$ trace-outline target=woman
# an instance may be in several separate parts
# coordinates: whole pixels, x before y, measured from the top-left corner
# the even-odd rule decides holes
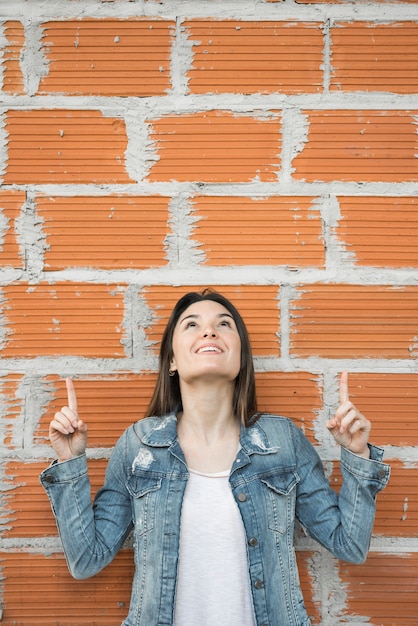
[[[50,440],[58,458],[40,477],[51,501],[70,571],[77,579],[95,575],[112,560],[133,528],[134,537],[135,571],[130,608],[124,626],[292,626],[309,626],[299,583],[293,543],[293,531],[296,517],[307,531],[337,557],[352,562],[363,562],[367,555],[375,513],[375,497],[388,481],[390,468],[381,462],[383,451],[368,444],[371,424],[348,399],[347,373],[341,375],[340,405],[327,427],[341,447],[343,483],[339,497],[330,487],[317,452],[289,418],[257,413],[253,363],[248,335],[242,318],[230,301],[210,290],[183,295],[174,308],[162,338],[159,375],[147,417],[127,428],[111,454],[104,484],[91,506],[86,460],[87,427],[78,415],[76,395],[72,381],[67,379],[68,405],[56,414],[50,425]]]

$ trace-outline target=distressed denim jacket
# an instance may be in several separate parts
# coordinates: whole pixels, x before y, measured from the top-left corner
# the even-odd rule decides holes
[[[383,450],[370,445],[371,459],[367,460],[342,449],[341,465],[343,483],[339,496],[330,487],[317,452],[298,428],[287,418],[264,413],[253,426],[241,428],[239,449],[230,473],[230,486],[241,515],[247,540],[248,564],[256,626],[306,626],[310,624],[301,592],[293,544],[295,517],[308,533],[340,559],[355,563],[364,561],[368,551],[374,520],[376,495],[389,481],[389,467],[381,462]],[[179,535],[182,501],[188,477],[188,469],[178,441],[175,415],[142,419],[128,428],[115,446],[108,464],[104,486],[97,494],[92,508],[85,455],[60,463],[54,463],[41,474],[41,481],[51,502],[70,571],[75,578],[85,578],[95,575],[113,559],[133,528],[135,571],[129,613],[122,626],[172,626],[179,554]]]

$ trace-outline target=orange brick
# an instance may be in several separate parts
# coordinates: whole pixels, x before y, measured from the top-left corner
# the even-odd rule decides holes
[[[168,232],[168,199],[156,196],[146,197],[115,196],[99,197],[87,196],[57,197],[37,197],[37,210],[43,221],[43,229],[46,235],[45,268],[49,270],[58,270],[70,267],[94,267],[103,269],[160,267],[167,264],[164,242]]]
[[[143,418],[151,398],[156,380],[156,373],[149,372],[142,374],[122,373],[118,374],[84,377],[77,376],[73,377],[77,393],[79,414],[89,427],[88,446],[104,448],[112,447],[127,427],[139,419]],[[34,439],[37,444],[47,443],[49,423],[56,412],[60,410],[62,406],[67,404],[67,398],[65,380],[56,376],[48,376],[45,382],[45,387],[51,397],[50,401],[34,435]]]
[[[252,345],[254,356],[278,355],[280,347],[277,336],[279,329],[279,317],[278,290],[277,286],[223,286],[211,286],[230,300],[238,309],[246,323]],[[147,339],[157,351],[161,336],[173,308],[178,299],[188,292],[193,291],[200,291],[207,286],[192,286],[173,287],[165,286],[154,286],[144,290],[144,297],[153,314],[154,319],[150,327],[145,329]]]
[[[372,422],[372,442],[378,445],[407,446],[418,446],[418,418],[416,408],[418,404],[418,374],[392,373],[385,374],[365,373],[358,374],[350,373],[349,378],[349,386],[350,398]]]
[[[127,146],[126,128],[123,119],[105,117],[100,111],[54,110],[9,110],[6,117],[6,130],[8,137],[8,158],[4,182],[8,184],[77,183],[127,183],[132,181],[128,176],[124,165],[125,153]]]
[[[307,266],[324,266],[324,248],[321,217],[314,203],[314,199],[306,197],[274,197],[261,199],[223,196],[219,197],[197,197],[193,198],[194,214],[198,219],[191,238],[204,250],[207,265],[285,265],[290,267]]]
[[[345,245],[356,265],[367,266],[404,268],[411,267],[418,268],[418,248],[416,244],[418,237],[418,200],[414,197],[340,197],[339,201],[341,213],[341,219],[335,231],[339,240]]]
[[[418,145],[416,130],[416,113],[408,111],[343,111],[304,111],[308,124],[308,140],[303,148],[293,161],[294,177],[308,182],[341,180],[346,181],[369,182],[381,181],[388,182],[418,181],[417,159]]]
[[[281,147],[281,126],[275,113],[268,117],[259,118],[222,111],[209,112],[186,115],[167,116],[158,120],[147,120],[152,127],[151,138],[155,143],[158,159],[149,172],[148,178],[151,182],[164,181],[243,182],[258,180],[265,182],[277,181]]]
[[[3,311],[6,327],[6,336],[1,357],[28,357],[62,355],[119,358],[126,356],[122,342],[124,337],[122,324],[124,311],[123,300],[124,288],[114,285],[57,283],[53,285],[41,284],[35,285],[11,284],[3,288]]]
[[[20,64],[20,57],[23,51],[25,42],[25,37],[23,23],[16,21],[6,21],[3,26],[5,36],[7,43],[3,51],[3,59],[1,64],[3,72],[3,91],[15,95],[19,95],[24,94],[24,83],[23,76]]]
[[[322,381],[312,374],[305,372],[290,373],[284,372],[256,372],[258,411],[265,411],[284,416],[291,417],[313,443],[317,443],[315,436],[315,421],[322,406]]]
[[[317,356],[328,358],[388,358],[411,359],[416,358],[418,351],[418,287],[402,286],[397,287],[330,284],[316,284],[298,288],[295,299],[290,306],[291,330],[291,355],[304,357]]]
[[[382,626],[416,626],[417,620],[417,610],[418,574],[418,555],[413,553],[397,554],[370,553],[366,563],[362,565],[352,565],[339,562],[339,568],[343,588],[347,597],[347,608],[341,612],[340,618],[344,621],[344,615],[351,621],[357,616],[361,617],[362,624],[367,619],[367,623]]]
[[[323,90],[323,42],[322,23],[246,21],[202,21],[195,20],[185,22],[184,26],[193,44],[193,57],[192,68],[188,75],[188,85],[191,93],[255,93],[260,92],[315,93]]]
[[[41,81],[38,94],[55,93],[62,93],[74,95],[139,96],[165,95],[170,86],[170,66],[171,32],[176,23],[170,21],[146,20],[83,19],[75,21],[68,20],[43,24],[44,33],[42,43],[48,62],[49,72]]]
[[[0,263],[2,267],[12,267],[20,269],[24,267],[24,262],[19,253],[19,248],[17,240],[16,226],[16,221],[20,215],[21,210],[26,200],[26,196],[24,192],[16,191],[0,191],[0,214],[2,224],[0,232]]]
[[[0,376],[1,416],[1,430],[3,437],[2,444],[8,448],[19,447],[23,447],[23,441],[22,424],[18,420],[23,415],[24,409],[24,399],[20,388],[23,378],[23,374],[11,373]]]
[[[2,569],[3,607],[2,626],[55,626],[59,624],[63,626],[90,626],[94,624],[98,626],[114,626],[121,623],[128,613],[133,573],[133,557],[131,551],[126,549],[121,551],[112,563],[96,576],[86,580],[74,580],[68,571],[64,556],[60,554],[53,554],[48,556],[23,552],[3,552],[0,556],[0,561]]]
[[[403,22],[399,21],[389,24],[376,24],[372,22],[357,22],[337,23],[331,31],[332,44],[331,49],[333,70],[331,80],[330,89],[341,91],[382,91],[396,93],[416,93],[418,89],[418,24],[414,22]]]
[[[48,498],[40,484],[39,477],[40,473],[49,465],[45,460],[31,462],[11,461],[7,462],[4,471],[3,483],[6,490],[2,498],[2,512],[3,536],[9,538],[41,537],[58,534],[55,521]],[[105,470],[107,465],[107,459],[88,460],[89,474],[92,490],[92,498],[103,483]]]

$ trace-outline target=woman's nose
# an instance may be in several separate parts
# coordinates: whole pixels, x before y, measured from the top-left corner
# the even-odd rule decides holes
[[[214,328],[210,327],[208,327],[204,330],[203,335],[204,337],[208,337],[209,336],[214,337],[216,336],[216,332]]]

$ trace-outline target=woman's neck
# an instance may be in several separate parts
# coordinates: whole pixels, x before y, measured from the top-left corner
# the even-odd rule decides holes
[[[205,432],[211,432],[225,429],[229,424],[234,423],[235,419],[233,411],[233,396],[234,390],[233,385],[229,384],[199,385],[187,385],[181,383],[182,412],[181,419],[185,422],[190,423],[196,431]]]
[[[199,471],[212,473],[229,469],[236,455],[239,442],[240,424],[238,419],[233,413],[231,398],[223,396],[218,390],[216,394],[207,394],[198,396],[191,394],[182,397],[183,403],[183,411],[178,416],[178,438],[187,462],[190,468]]]

